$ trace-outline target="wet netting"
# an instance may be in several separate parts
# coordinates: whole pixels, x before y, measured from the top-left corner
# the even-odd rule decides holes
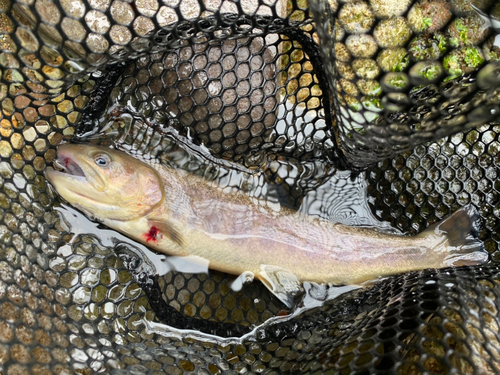
[[[0,375],[38,374],[347,374],[495,374],[500,372],[500,247],[500,2],[493,0],[119,0],[0,0]],[[235,276],[217,272],[184,272],[170,257],[160,256],[93,221],[61,200],[43,177],[46,167],[53,168],[58,144],[69,142],[94,142],[145,156],[212,181],[214,188],[228,193],[242,191],[265,207],[283,206],[348,225],[364,225],[412,236],[464,206],[474,205],[481,217],[477,233],[489,254],[489,263],[480,266],[420,271],[389,277],[355,291],[305,283],[294,308],[285,305],[257,281],[231,289]]]

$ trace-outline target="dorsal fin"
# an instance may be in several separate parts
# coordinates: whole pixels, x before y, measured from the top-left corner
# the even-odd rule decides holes
[[[184,247],[184,239],[182,235],[178,229],[173,225],[169,224],[168,222],[153,220],[148,219],[148,223],[151,228],[156,228],[160,233],[160,234],[164,235],[175,243],[180,247]]]

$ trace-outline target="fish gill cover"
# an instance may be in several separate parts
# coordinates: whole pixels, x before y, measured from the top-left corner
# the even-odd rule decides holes
[[[500,213],[499,65],[500,55],[500,4],[493,0],[250,1],[62,0],[1,0],[0,5],[1,120],[0,125],[0,373],[5,374],[234,374],[238,373],[381,374],[494,374],[500,371],[499,271]],[[145,154],[214,181],[220,189],[247,191],[264,205],[282,204],[340,222],[417,233],[465,205],[475,205],[482,218],[478,233],[491,257],[487,266],[415,272],[388,278],[369,288],[349,292],[329,301],[326,289],[309,284],[306,295],[318,305],[287,319],[288,310],[259,283],[246,284],[238,293],[230,288],[233,277],[216,272],[191,274],[160,268],[132,244],[100,227],[60,202],[44,180],[43,171],[54,164],[58,144],[69,140],[110,143],[131,153]],[[340,171],[350,168],[362,173],[356,176]]]

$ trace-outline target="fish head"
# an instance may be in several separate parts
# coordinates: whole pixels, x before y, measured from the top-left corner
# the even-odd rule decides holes
[[[137,219],[146,215],[160,205],[164,199],[164,188],[160,177],[154,169],[145,163],[123,152],[104,147],[82,144],[65,144],[58,147],[58,163],[65,171],[47,170],[45,176],[58,192],[67,202],[101,220],[118,220],[125,221]]]

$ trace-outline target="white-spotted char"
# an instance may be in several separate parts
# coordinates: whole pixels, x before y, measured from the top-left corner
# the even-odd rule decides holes
[[[372,229],[350,227],[283,209],[278,212],[257,205],[245,194],[225,194],[200,177],[152,162],[141,161],[123,152],[103,147],[78,144],[65,144],[58,148],[59,165],[63,166],[66,171],[47,170],[46,177],[66,201],[101,221],[107,226],[125,234],[161,252],[172,255],[196,255],[207,259],[213,269],[235,274],[250,272],[272,289],[275,282],[285,285],[292,277],[300,282],[307,281],[322,283],[351,284],[389,275],[428,268],[478,264],[488,260],[483,244],[472,235],[474,218],[477,214],[471,206],[463,208],[439,224],[414,237],[407,237],[385,234]]]

